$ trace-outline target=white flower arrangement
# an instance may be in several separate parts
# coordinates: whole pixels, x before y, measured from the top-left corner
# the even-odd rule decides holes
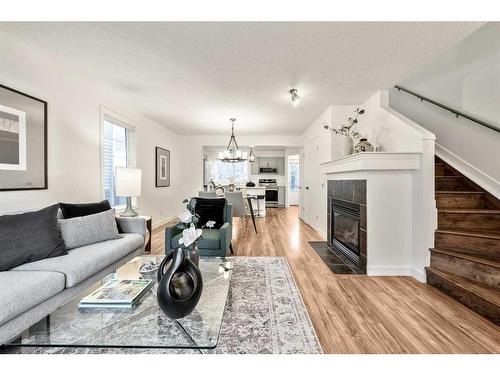
[[[196,243],[196,241],[202,237],[202,229],[196,228],[196,224],[198,223],[200,217],[195,212],[196,199],[194,198],[190,200],[190,201],[186,199],[182,202],[186,204],[185,210],[178,216],[180,222],[177,226],[177,228],[182,229],[182,238],[179,239],[179,244],[183,245],[187,248],[194,246]],[[215,226],[216,222],[210,219],[202,228],[212,228]]]
[[[186,247],[188,247],[194,243],[195,243],[198,238],[202,235],[202,229],[196,229],[196,228],[193,223],[191,223],[189,228],[184,229],[182,233],[183,237],[179,239],[179,244],[182,244]]]

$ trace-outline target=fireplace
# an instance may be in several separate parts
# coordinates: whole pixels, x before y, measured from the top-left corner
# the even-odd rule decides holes
[[[348,265],[355,273],[362,274],[366,274],[367,256],[367,212],[366,189],[366,180],[328,180],[327,228],[327,242],[332,252]]]
[[[333,198],[331,217],[331,246],[341,252],[357,265],[359,265],[360,249],[360,205],[355,203],[334,199]]]

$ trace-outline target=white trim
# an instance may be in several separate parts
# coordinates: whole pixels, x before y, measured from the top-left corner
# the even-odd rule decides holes
[[[302,220],[308,225],[312,228],[319,234],[322,239],[326,241],[327,239],[327,234],[317,227],[316,226],[309,223],[306,220],[302,219],[300,220]]]
[[[422,271],[415,268],[410,267],[388,266],[367,266],[367,276],[408,276],[412,277],[418,281],[424,283],[426,282],[426,276],[425,271]]]
[[[154,225],[152,226],[152,230],[154,230],[163,225],[164,225],[177,218],[180,213],[179,211],[179,214],[169,217],[163,219],[157,222],[154,222]]]
[[[391,170],[415,170],[420,169],[421,159],[421,153],[415,152],[364,152],[345,156],[328,162],[320,163],[320,172],[324,174],[336,173],[340,173],[352,171]]]
[[[414,268],[412,268],[411,271],[411,276],[420,282],[425,283],[426,283],[426,274],[424,269],[424,271]]]
[[[483,172],[458,156],[437,143],[435,145],[435,154],[440,158],[458,171],[493,195],[498,199],[500,199],[500,182],[497,181],[492,177]]]
[[[412,276],[412,268],[409,266],[367,266],[367,275],[370,276]]]

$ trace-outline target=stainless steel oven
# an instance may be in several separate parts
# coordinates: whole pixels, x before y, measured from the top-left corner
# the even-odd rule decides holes
[[[278,187],[276,183],[276,179],[259,179],[259,186],[265,187],[265,199],[266,207],[278,207]]]

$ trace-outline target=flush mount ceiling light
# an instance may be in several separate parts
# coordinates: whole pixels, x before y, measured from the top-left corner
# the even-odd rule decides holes
[[[300,103],[301,98],[298,94],[297,91],[298,90],[294,88],[294,89],[289,90],[289,92],[291,96],[292,103],[295,107],[296,106]]]
[[[234,123],[236,120],[235,118],[231,118],[231,130],[232,132],[230,140],[227,147],[225,151],[219,153],[219,161],[231,163],[242,162],[247,160],[247,153],[240,151],[234,134]]]

